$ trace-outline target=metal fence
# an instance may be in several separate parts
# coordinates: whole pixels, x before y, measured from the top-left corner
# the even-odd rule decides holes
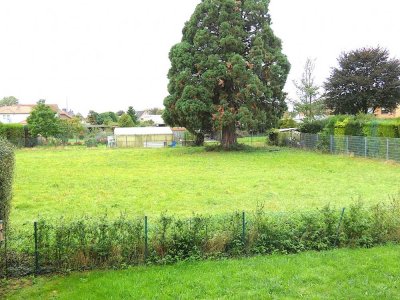
[[[318,134],[309,134],[294,132],[289,132],[279,134],[279,141],[280,145],[289,147],[300,148],[310,150],[320,150],[333,154],[342,154],[346,155],[370,158],[376,158],[400,162],[400,138],[394,138],[373,137],[353,136],[329,136]]]

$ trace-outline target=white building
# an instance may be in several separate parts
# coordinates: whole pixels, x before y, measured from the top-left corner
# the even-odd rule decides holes
[[[27,124],[26,120],[30,115],[31,112],[36,105],[37,104],[17,104],[19,105],[5,106],[0,107],[0,122],[6,124],[12,124],[16,123],[23,124]],[[73,118],[64,111],[59,109],[58,105],[54,104],[47,105],[55,112],[60,119],[70,119]]]

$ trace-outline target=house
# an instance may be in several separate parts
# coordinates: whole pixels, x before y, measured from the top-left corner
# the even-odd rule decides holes
[[[27,124],[27,120],[36,104],[17,104],[19,105],[5,106],[0,107],[0,122],[8,124],[12,123]],[[47,104],[53,111],[57,113],[57,116],[61,119],[69,119],[73,118],[65,111],[59,109],[58,105],[54,104]]]
[[[166,126],[165,122],[162,117],[161,115],[153,115],[151,114],[147,111],[139,111],[138,113],[137,111],[138,120],[141,122],[148,122],[157,127],[162,127]]]
[[[381,108],[376,109],[374,113],[377,118],[383,118],[381,119],[392,118],[400,118],[400,106],[398,106],[395,110],[391,111]]]
[[[174,135],[170,127],[134,127],[130,128],[114,128],[114,139],[117,147],[141,147],[158,148],[165,147],[170,144],[171,144],[174,139]]]

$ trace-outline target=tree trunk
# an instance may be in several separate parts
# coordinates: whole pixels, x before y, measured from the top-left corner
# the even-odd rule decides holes
[[[194,140],[195,146],[202,146],[204,143],[204,134],[202,133],[197,133],[195,136],[195,142]]]
[[[224,149],[228,149],[237,144],[236,129],[235,125],[234,124],[230,124],[226,126],[223,126],[222,131],[222,138],[221,143]]]

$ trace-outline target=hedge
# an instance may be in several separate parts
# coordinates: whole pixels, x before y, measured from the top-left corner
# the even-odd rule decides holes
[[[340,115],[336,115],[323,120],[319,120],[307,121],[300,125],[300,131],[303,133],[309,133],[313,134],[318,133],[324,133],[325,135],[346,136],[360,136],[377,137],[400,138],[400,119],[386,120],[373,119],[373,116],[365,115],[352,116]]]
[[[10,210],[12,194],[13,172],[14,171],[15,159],[13,146],[7,141],[0,138],[0,220],[3,220],[5,225],[7,225]]]
[[[247,213],[244,218],[240,212],[219,216],[204,216],[196,215],[191,218],[186,219],[163,215],[158,218],[148,218],[148,235],[146,239],[144,218],[128,218],[125,214],[113,220],[106,216],[99,218],[76,218],[72,220],[39,220],[37,225],[38,273],[63,272],[101,268],[125,268],[130,265],[145,264],[166,264],[187,260],[264,255],[279,253],[286,254],[312,250],[317,251],[333,249],[339,247],[370,247],[387,243],[400,243],[400,201],[394,201],[366,208],[360,201],[346,208],[342,219],[340,210],[327,206],[319,210],[300,213],[267,213],[260,208],[252,213]],[[8,241],[8,274],[16,276],[30,274],[35,271],[33,227],[30,223],[28,228],[22,233],[13,232]],[[4,267],[0,259],[0,275]]]
[[[26,132],[24,125],[18,124],[1,124],[0,122],[0,136],[16,146],[21,147],[25,146],[25,135],[26,137],[25,130]]]

